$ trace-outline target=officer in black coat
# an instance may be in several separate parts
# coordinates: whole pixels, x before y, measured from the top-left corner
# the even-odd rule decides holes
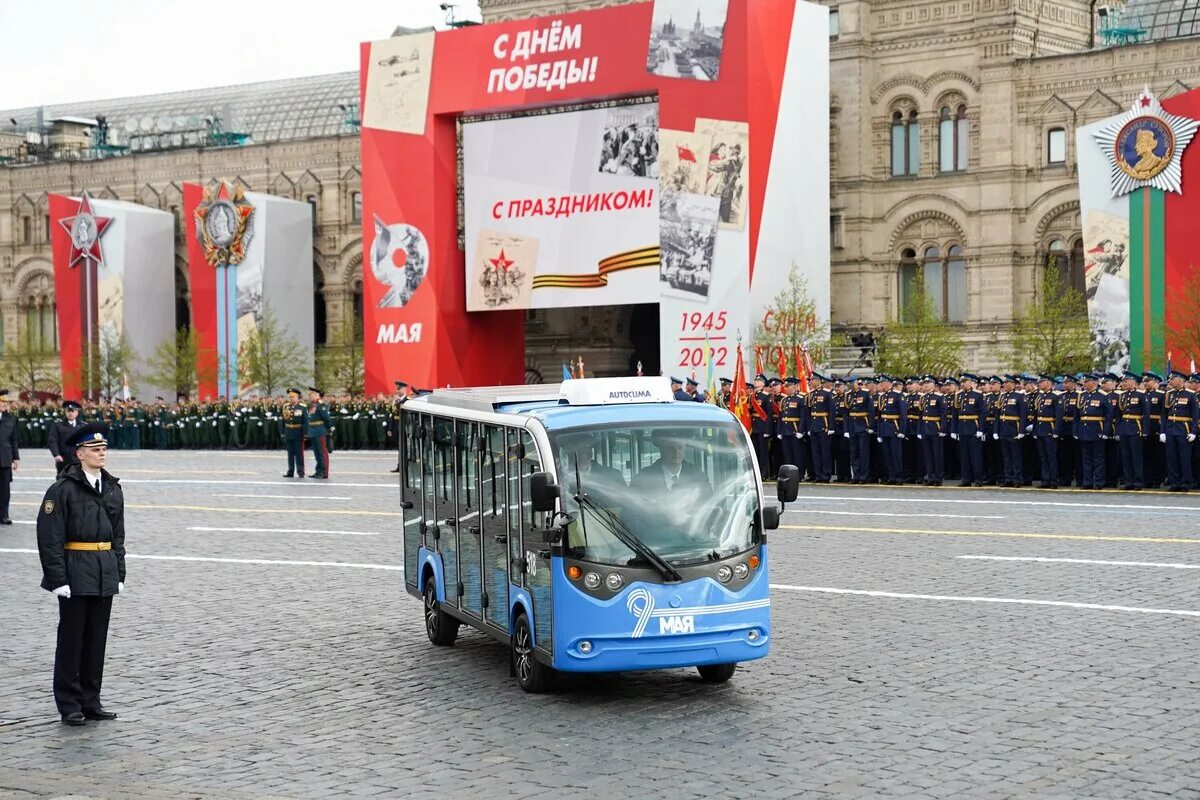
[[[48,447],[53,458],[56,472],[60,473],[68,466],[73,463],[78,463],[73,450],[67,446],[67,440],[78,431],[84,423],[78,419],[79,413],[81,408],[80,404],[72,400],[67,400],[62,405],[66,420],[57,421],[53,429],[49,432]]]
[[[66,467],[46,493],[37,518],[37,540],[43,572],[42,587],[58,597],[60,613],[53,683],[54,697],[64,725],[81,726],[88,720],[114,720],[117,714],[104,710],[100,698],[107,634],[113,597],[124,589],[125,567],[123,496],[118,480],[105,470],[109,426],[99,422],[84,425],[66,442],[80,462]]]
[[[8,389],[0,389],[0,525],[11,525],[12,521],[9,514],[10,490],[14,472],[19,468],[20,458],[16,429],[16,418],[9,410]]]

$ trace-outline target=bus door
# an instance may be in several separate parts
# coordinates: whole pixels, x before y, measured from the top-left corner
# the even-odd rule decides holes
[[[478,467],[479,453],[476,447],[479,425],[473,422],[458,420],[455,424],[455,466],[457,497],[457,523],[460,571],[461,578],[458,586],[462,610],[476,617],[482,617],[482,601],[483,593],[480,503],[478,480]]]
[[[418,577],[418,552],[423,542],[425,519],[423,509],[421,452],[423,427],[422,416],[410,413],[401,413],[400,429],[401,500],[404,507],[402,533],[405,583],[415,591]]]
[[[454,446],[454,420],[432,416],[432,492],[434,500],[433,512],[430,516],[436,531],[434,535],[443,566],[445,601],[447,605],[457,607],[460,601],[456,589],[460,580],[458,568],[457,517],[455,493]]]
[[[506,477],[506,462],[505,429],[492,425],[485,425],[481,427],[484,442],[480,471],[480,491],[479,500],[482,535],[485,620],[505,631],[509,631],[509,615],[508,544],[510,535],[505,510],[507,506],[506,495],[508,484]],[[511,535],[519,540],[519,531],[515,529]]]
[[[542,470],[542,462],[531,434],[523,430],[509,429],[508,437],[509,456],[508,460],[509,510],[510,533],[509,540],[510,556],[513,560],[512,582],[526,589],[530,596],[533,607],[533,624],[536,647],[548,653],[552,652],[552,603],[549,547],[544,544],[537,514],[533,510],[530,498],[530,475]]]

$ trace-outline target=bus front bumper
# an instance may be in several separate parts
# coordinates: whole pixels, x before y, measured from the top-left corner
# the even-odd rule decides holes
[[[766,657],[769,651],[770,635],[766,628],[756,625],[748,625],[718,631],[633,638],[629,637],[578,637],[569,642],[565,648],[557,649],[554,668],[569,672],[609,672],[674,668],[749,661]]]

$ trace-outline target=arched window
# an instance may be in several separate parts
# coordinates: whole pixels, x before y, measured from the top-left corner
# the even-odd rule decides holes
[[[939,113],[939,171],[944,173],[962,171],[967,169],[969,153],[969,123],[966,116],[966,106],[961,104],[952,110],[950,106],[943,106]]]
[[[353,288],[353,312],[356,319],[361,320],[364,318],[363,311],[363,285],[361,279],[354,281]]]
[[[28,341],[31,350],[45,353],[56,352],[58,348],[55,306],[53,300],[48,297],[29,297],[26,301],[23,312]]]
[[[958,244],[949,248],[946,266],[945,303],[946,310],[945,319],[956,322],[966,320],[967,291],[966,264],[962,249]]]
[[[945,298],[943,288],[945,280],[945,272],[941,249],[935,246],[926,248],[923,258],[924,264],[924,283],[926,293],[932,301],[937,314],[940,318],[945,318]]]
[[[1063,240],[1056,238],[1048,244],[1045,262],[1045,279],[1060,284],[1065,283],[1068,269],[1068,258],[1067,246]]]
[[[352,206],[352,222],[359,223],[362,219],[362,194],[360,191],[356,191],[351,194]]]
[[[21,227],[20,244],[27,245],[32,243],[32,218],[27,216],[21,216]]]
[[[920,136],[917,110],[911,109],[906,113],[898,109],[892,113],[891,140],[891,158],[892,168],[891,173],[893,177],[918,175],[920,162]]]
[[[903,319],[905,309],[910,303],[918,287],[918,266],[915,249],[905,248],[901,253],[900,270],[899,317]]]
[[[1082,295],[1086,295],[1086,290],[1084,246],[1082,240],[1076,239],[1073,244],[1069,258],[1067,276],[1068,285]]]

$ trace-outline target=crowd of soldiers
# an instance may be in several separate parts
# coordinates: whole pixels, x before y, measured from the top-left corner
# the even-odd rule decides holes
[[[1187,490],[1200,488],[1200,401],[1200,375],[1172,370],[1165,379],[1157,373],[1033,375],[886,376],[834,378],[813,373],[808,392],[801,391],[798,378],[769,379],[761,373],[747,390],[751,417],[751,432],[760,471],[765,480],[775,474],[781,464],[794,464],[813,482],[943,485],[948,479],[964,486],[1059,487]],[[718,402],[727,406],[735,399],[732,381],[724,378]],[[685,391],[677,384],[677,399],[704,399],[692,380]]]
[[[287,398],[263,398],[195,403],[167,403],[160,397],[151,403],[142,403],[135,399],[92,402],[84,399],[79,415],[80,423],[103,422],[109,426],[108,446],[113,449],[285,449],[285,429],[284,412],[289,404]],[[396,397],[381,395],[371,400],[346,396],[326,396],[324,400],[330,416],[329,435],[331,450],[368,449],[393,449],[396,445],[395,431],[398,424]],[[48,447],[56,423],[64,418],[60,404],[20,402],[12,404],[19,446],[37,449]]]

